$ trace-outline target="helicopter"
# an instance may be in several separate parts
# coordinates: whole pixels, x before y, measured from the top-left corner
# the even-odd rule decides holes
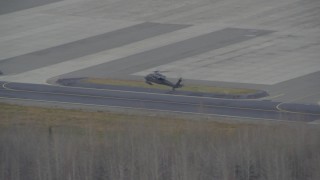
[[[154,71],[154,72],[149,74],[144,77],[145,78],[145,82],[150,85],[154,85],[151,83],[154,83],[164,85],[171,87],[172,87],[173,92],[176,88],[180,88],[183,87],[183,84],[181,84],[182,80],[180,77],[176,83],[171,82],[165,78],[167,77],[165,76],[158,71]],[[166,71],[161,71],[164,72]]]

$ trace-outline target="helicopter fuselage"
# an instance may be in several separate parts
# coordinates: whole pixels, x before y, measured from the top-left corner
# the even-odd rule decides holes
[[[165,76],[161,75],[163,76],[158,76],[151,74],[150,74],[145,77],[146,83],[150,84],[151,86],[152,84],[153,83],[165,85],[172,87],[175,85],[176,84],[174,84],[166,79]]]
[[[175,88],[180,88],[184,85],[181,84],[182,78],[179,79],[177,83],[173,83],[166,79],[166,76],[163,75],[158,72],[153,72],[155,73],[149,74],[146,76],[145,77],[145,82],[150,85],[154,85],[152,83],[164,85],[171,87],[172,87],[172,90],[175,90]]]

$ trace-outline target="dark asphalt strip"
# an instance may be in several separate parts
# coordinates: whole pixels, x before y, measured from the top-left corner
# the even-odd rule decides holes
[[[260,118],[291,121],[304,121],[308,122],[320,119],[320,115],[305,114],[297,113],[284,112],[273,110],[272,111],[255,109],[248,108],[219,106],[212,106],[208,104],[200,104],[196,102],[190,103],[175,101],[176,96],[171,96],[161,97],[164,99],[156,101],[147,96],[143,99],[138,99],[134,97],[132,93],[122,94],[121,98],[108,94],[108,92],[104,92],[104,96],[92,95],[88,95],[91,91],[96,92],[93,90],[86,89],[87,95],[79,93],[75,88],[73,94],[60,93],[70,88],[50,86],[47,86],[48,90],[52,87],[52,92],[41,92],[40,87],[35,85],[36,90],[33,92],[29,90],[25,91],[20,89],[21,90],[0,89],[0,96],[3,97],[23,99],[34,100],[38,100],[52,102],[76,103],[86,105],[111,106],[115,107],[136,108],[150,109],[170,111],[190,113],[194,113],[229,116],[235,117],[254,118]],[[18,85],[23,89],[24,84],[12,83],[14,85]]]
[[[22,10],[35,7],[38,6],[45,5],[51,3],[57,2],[63,0],[1,0],[0,3],[0,15],[13,12]]]
[[[54,94],[86,96],[90,96],[111,98],[123,98],[135,100],[147,101],[152,101],[163,102],[163,101],[175,103],[190,104],[195,104],[205,106],[216,106],[228,108],[249,109],[264,111],[277,111],[276,106],[280,103],[270,102],[271,101],[266,102],[249,100],[234,100],[228,99],[206,98],[194,96],[179,95],[173,94],[153,93],[149,93],[137,91],[131,91],[129,87],[127,91],[123,90],[95,89],[91,88],[68,87],[62,86],[43,85],[35,84],[13,83],[8,83],[3,86],[8,90],[26,92],[31,92],[47,94],[53,93]]]

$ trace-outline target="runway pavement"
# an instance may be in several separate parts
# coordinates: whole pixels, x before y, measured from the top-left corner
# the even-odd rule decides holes
[[[228,0],[219,0],[215,1],[201,0],[152,1],[142,0],[113,0],[109,1],[93,0],[25,0],[21,4],[20,0],[0,1],[0,72],[0,81],[36,84],[47,84],[48,80],[63,78],[97,77],[141,80],[146,73],[155,70],[167,70],[166,77],[171,78],[183,77],[186,84],[201,84],[226,87],[257,89],[266,91],[271,95],[250,103],[242,101],[237,107],[252,108],[259,107],[263,104],[273,108],[277,113],[265,116],[276,119],[286,111],[309,113],[320,107],[320,31],[319,14],[320,0],[274,0],[266,1],[246,0],[242,1]],[[247,112],[249,117],[263,116],[256,112],[217,110],[209,109],[202,112],[245,116]],[[1,89],[5,96],[20,98],[27,98],[24,93],[14,93],[6,89]],[[177,111],[189,108],[190,113],[202,113],[194,107],[172,106],[168,107]],[[167,110],[165,105],[149,103],[150,107],[154,106],[158,109]],[[47,98],[39,95],[29,92],[30,98]],[[75,97],[64,97],[72,103],[79,101]],[[48,100],[64,101],[62,97],[55,99],[49,95]],[[100,105],[112,105],[110,101],[104,102]],[[24,88],[30,86],[26,84],[19,84]],[[131,106],[143,106],[127,102]],[[289,113],[290,118],[298,119],[296,117]],[[80,103],[91,103],[91,99]],[[196,104],[200,99],[193,99]],[[222,101],[216,99],[214,103]],[[121,102],[112,100],[116,104]]]
[[[231,117],[248,118],[248,120],[264,120],[287,121],[293,122],[297,121],[310,122],[320,120],[320,109],[316,106],[307,106],[296,104],[285,104],[269,101],[239,100],[197,97],[193,96],[187,96],[172,94],[163,94],[159,93],[115,90],[72,87],[32,84],[16,83],[0,82],[1,86],[0,93],[0,98],[16,100],[40,101],[50,103],[62,103],[83,105],[92,106],[99,106],[125,108],[162,111],[208,115],[213,115]]]
[[[11,58],[5,59],[0,61],[0,66],[4,75],[17,74],[39,68],[63,62],[69,60],[96,53],[110,49],[122,46],[126,44],[131,43],[169,32],[188,27],[185,25],[163,24],[155,23],[142,23],[140,24],[114,31],[73,42],[50,48],[34,52]],[[27,63],[23,66],[19,66],[16,64],[22,64],[27,61]]]
[[[228,46],[232,44],[238,43],[249,40],[254,38],[272,33],[272,31],[252,29],[228,28],[223,29],[199,36],[158,48],[143,52],[139,53],[109,62],[71,73],[72,76],[79,77],[120,77],[124,75],[129,75],[139,71],[147,69],[179,60],[190,57],[210,51]],[[146,75],[144,74],[138,74],[136,75]]]

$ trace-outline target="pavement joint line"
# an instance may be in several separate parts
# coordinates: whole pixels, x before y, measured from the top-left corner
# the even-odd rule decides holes
[[[179,102],[162,101],[146,100],[141,99],[125,98],[109,97],[101,96],[97,96],[80,94],[62,93],[54,93],[37,91],[21,90],[12,89],[5,86],[5,85],[9,83],[5,83],[1,86],[6,90],[11,91],[21,92],[38,93],[44,94],[61,95],[84,97],[91,97],[95,98],[112,99],[125,100],[134,101],[147,102],[162,103],[172,104],[183,105],[190,105],[194,106],[211,107],[211,108],[215,107],[220,108],[224,108],[244,110],[264,111],[267,112],[278,112],[280,111],[274,110],[259,109],[251,108],[246,108],[231,106],[227,106],[209,105],[199,104],[182,102],[178,103]]]
[[[0,99],[6,99],[19,100],[26,101],[45,102],[50,103],[69,104],[79,105],[90,106],[104,107],[117,108],[129,109],[138,110],[145,110],[152,111],[165,112],[180,113],[185,114],[204,115],[210,115],[222,117],[236,118],[240,118],[242,119],[247,118],[253,120],[257,120],[274,121],[285,122],[296,123],[301,121],[293,121],[277,119],[259,118],[250,117],[236,116],[225,115],[217,114],[199,113],[188,112],[178,111],[163,110],[146,108],[139,108],[120,106],[101,105],[94,104],[82,103],[63,102],[59,101],[56,101],[38,100],[23,98],[12,98],[4,97],[0,96]]]

